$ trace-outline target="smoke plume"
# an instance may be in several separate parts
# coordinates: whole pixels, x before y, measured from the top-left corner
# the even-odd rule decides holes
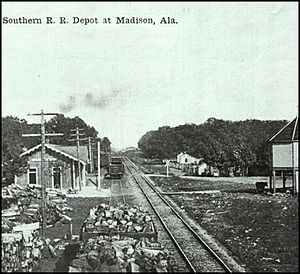
[[[71,111],[76,108],[77,104],[79,106],[85,105],[83,106],[95,108],[102,110],[106,108],[112,103],[113,99],[117,97],[119,95],[120,91],[121,90],[114,90],[109,93],[105,94],[100,94],[100,95],[90,92],[83,95],[69,96],[69,97],[65,103],[59,105],[59,107],[60,111],[66,113]]]
[[[59,105],[59,110],[62,112],[66,113],[72,111],[76,106],[76,100],[75,96],[69,96],[69,97],[66,103],[62,104]]]

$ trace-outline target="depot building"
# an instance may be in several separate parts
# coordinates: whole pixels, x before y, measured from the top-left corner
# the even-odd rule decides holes
[[[298,133],[299,129],[298,124],[298,116],[293,120],[291,121],[284,127],[273,136],[269,139],[270,147],[270,158],[271,162],[270,167],[271,167],[270,180],[270,187],[274,192],[280,189],[293,191],[291,192],[295,193],[299,193],[299,169],[298,146]]]

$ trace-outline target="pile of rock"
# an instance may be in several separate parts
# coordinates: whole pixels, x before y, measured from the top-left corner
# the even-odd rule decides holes
[[[138,272],[173,272],[177,270],[176,264],[173,258],[166,250],[161,247],[160,243],[151,241],[147,238],[136,239],[118,235],[114,236],[98,236],[90,239],[81,246],[80,251],[76,258],[70,262],[69,272]]]
[[[31,187],[24,188],[16,184],[2,189],[2,200],[6,201],[1,203],[3,204],[2,210],[2,216],[6,221],[6,223],[2,223],[2,231],[9,232],[12,228],[14,223],[16,225],[20,223],[26,223],[41,222],[42,217],[41,202],[41,193],[40,189],[36,188],[29,188]],[[54,225],[59,221],[64,218],[69,218],[65,215],[72,210],[66,203],[66,197],[58,190],[49,190],[46,195],[46,221],[47,225]],[[7,224],[10,222],[10,225]]]
[[[10,272],[14,271],[31,272],[37,270],[39,261],[41,258],[43,249],[46,244],[39,237],[39,233],[40,223],[42,219],[41,204],[41,189],[29,187],[25,188],[19,185],[15,184],[2,189],[2,203],[1,236],[2,240],[1,244],[2,250],[2,261],[1,268],[3,272]],[[71,220],[66,213],[72,210],[66,203],[65,197],[58,191],[50,191],[46,197],[46,221],[47,225],[54,225],[59,221],[64,219]]]
[[[39,265],[39,261],[41,258],[44,245],[43,241],[40,239],[38,229],[39,231],[39,223],[35,223],[27,225],[14,226],[12,233],[2,233],[1,250],[2,255],[1,270],[3,272],[28,272],[37,271]]]
[[[117,207],[110,206],[106,204],[100,204],[99,206],[91,209],[89,217],[86,220],[83,226],[82,232],[103,233],[116,233],[124,235],[128,235],[134,233],[140,233],[140,235],[144,235],[141,233],[155,233],[155,228],[151,217],[148,212],[143,211],[143,209],[137,206],[131,207],[127,205],[121,205]]]
[[[2,209],[5,209],[10,208],[12,204],[16,204],[17,203],[27,205],[31,204],[30,203],[32,198],[40,198],[40,190],[36,188],[27,187],[25,188],[21,186],[18,184],[12,184],[1,189],[2,193]]]

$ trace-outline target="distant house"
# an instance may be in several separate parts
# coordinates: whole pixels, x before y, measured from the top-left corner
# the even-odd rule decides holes
[[[218,168],[207,164],[208,163],[202,162],[198,165],[198,174],[204,176],[211,176],[218,177],[220,176],[220,172]]]
[[[177,155],[177,163],[180,164],[184,165],[193,164],[198,164],[202,161],[201,160],[200,158],[196,158],[190,155],[185,152],[181,152],[181,153]]]
[[[186,174],[196,176],[212,176],[216,177],[220,176],[220,173],[218,169],[217,168],[210,165],[203,161],[201,161],[197,164],[195,164],[184,166],[183,169],[186,173]]]
[[[57,189],[79,188],[79,178],[85,187],[86,180],[85,178],[86,170],[86,166],[88,162],[88,149],[84,146],[79,146],[79,163],[78,165],[77,150],[76,146],[62,146],[50,144],[45,144],[45,176],[44,176],[47,188],[59,188]],[[26,186],[27,184],[40,185],[41,183],[41,144],[40,144],[24,152],[19,156],[26,157],[28,165],[27,173],[17,177],[16,181],[21,185]]]
[[[181,153],[177,155],[177,160],[176,167],[184,171],[188,174],[190,175],[215,176],[219,176],[219,171],[215,168],[209,165],[201,158],[197,158],[190,155],[186,153],[181,152]]]
[[[277,188],[292,189],[294,193],[298,193],[299,189],[299,170],[298,147],[298,133],[299,129],[298,124],[298,116],[293,120],[291,121],[271,138],[269,140],[270,144],[271,164],[270,186],[275,192]]]

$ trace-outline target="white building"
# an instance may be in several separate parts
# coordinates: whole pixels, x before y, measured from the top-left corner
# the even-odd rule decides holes
[[[186,164],[184,165],[191,164],[198,164],[202,161],[201,160],[200,158],[196,158],[190,155],[185,152],[181,152],[181,153],[177,155],[177,163],[182,164]]]
[[[298,147],[298,116],[293,120],[291,121],[277,133],[273,137],[269,139],[270,144],[271,160],[271,166],[272,172],[270,178],[270,188],[273,188],[274,192],[275,192],[277,188],[282,188],[284,189],[289,188],[293,189],[294,193],[299,193],[299,170]]]

